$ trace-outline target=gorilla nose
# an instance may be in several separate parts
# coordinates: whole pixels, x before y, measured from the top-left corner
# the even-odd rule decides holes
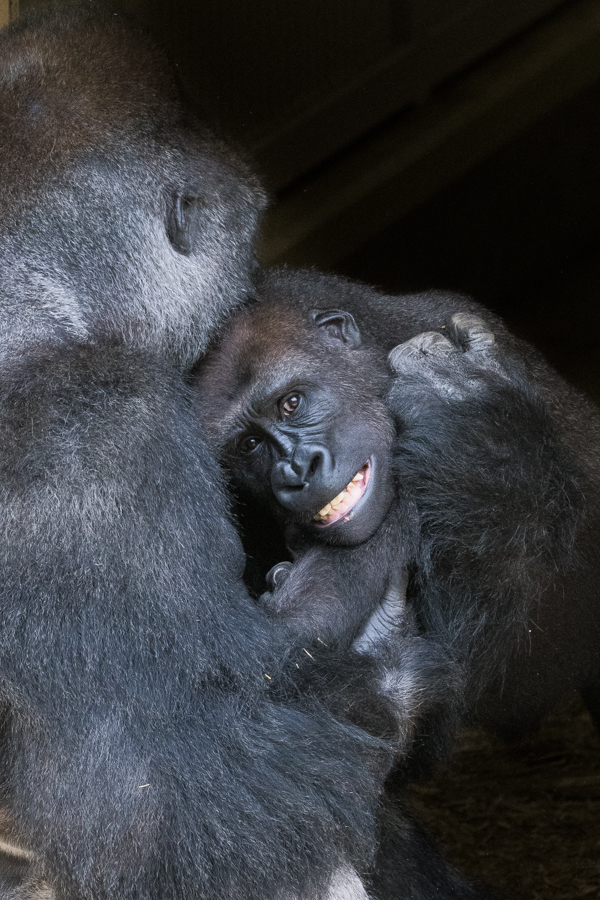
[[[272,472],[272,488],[279,502],[285,506],[296,506],[300,499],[299,495],[304,489],[308,489],[312,482],[319,480],[319,476],[323,468],[325,453],[321,448],[299,448],[290,459],[278,461]]]
[[[277,464],[273,473],[273,486],[279,489],[301,489],[305,484],[304,472],[303,468],[296,467],[290,461],[285,461]]]

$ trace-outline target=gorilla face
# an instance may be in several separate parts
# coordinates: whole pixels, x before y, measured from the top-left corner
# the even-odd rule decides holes
[[[282,321],[281,307],[276,317],[269,304],[262,304],[243,315],[229,332],[216,359],[208,367],[202,395],[215,414],[209,418],[234,482],[261,502],[267,504],[287,528],[335,545],[356,545],[371,537],[384,520],[392,498],[391,457],[392,426],[373,373],[378,370],[368,363],[353,316],[341,310],[313,310],[304,318],[290,310],[283,313],[297,321]],[[292,330],[294,341],[286,340]]]
[[[371,423],[354,419],[352,406],[344,402],[333,385],[318,382],[307,377],[311,367],[307,359],[306,370],[282,384],[270,379],[258,382],[255,389],[264,396],[252,400],[240,422],[240,429],[231,442],[227,460],[237,480],[264,496],[269,487],[273,510],[288,524],[294,524],[328,542],[351,544],[363,542],[378,528],[387,511],[390,495],[389,448],[379,432],[374,432]]]
[[[206,348],[207,342],[228,311],[251,294],[252,242],[265,198],[257,182],[236,155],[214,138],[189,112],[161,52],[141,36],[125,27],[118,17],[83,11],[16,25],[0,36],[0,133],[2,137],[2,192],[0,199],[0,318],[11,322],[6,349],[29,335],[111,338],[167,355],[186,370]]]

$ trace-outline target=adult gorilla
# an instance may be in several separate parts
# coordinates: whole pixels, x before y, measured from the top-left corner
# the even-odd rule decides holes
[[[77,10],[15,25],[0,36],[0,324],[2,331],[0,374],[0,671],[2,796],[14,823],[14,840],[31,851],[30,879],[37,888],[45,879],[61,898],[333,898],[366,896],[353,867],[365,866],[373,849],[378,765],[386,766],[385,746],[367,733],[330,715],[310,693],[287,701],[278,672],[285,654],[273,629],[242,588],[243,553],[228,514],[219,472],[202,439],[183,377],[225,315],[249,294],[252,241],[264,196],[243,165],[199,125],[185,108],[162,54],[115,18]]]

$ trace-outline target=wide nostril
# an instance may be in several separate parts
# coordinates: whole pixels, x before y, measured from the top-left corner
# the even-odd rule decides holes
[[[321,454],[316,453],[313,457],[310,462],[307,473],[307,477],[313,477],[318,470],[321,463]]]
[[[319,474],[322,469],[324,461],[324,455],[319,449],[306,447],[299,447],[291,458],[279,461],[274,471],[272,484],[275,491],[283,491],[297,493],[308,487]]]

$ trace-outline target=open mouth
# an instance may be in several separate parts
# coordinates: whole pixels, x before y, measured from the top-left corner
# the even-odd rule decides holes
[[[343,490],[313,517],[320,525],[329,526],[343,518],[354,508],[365,492],[370,478],[371,470],[371,462],[367,461]]]

